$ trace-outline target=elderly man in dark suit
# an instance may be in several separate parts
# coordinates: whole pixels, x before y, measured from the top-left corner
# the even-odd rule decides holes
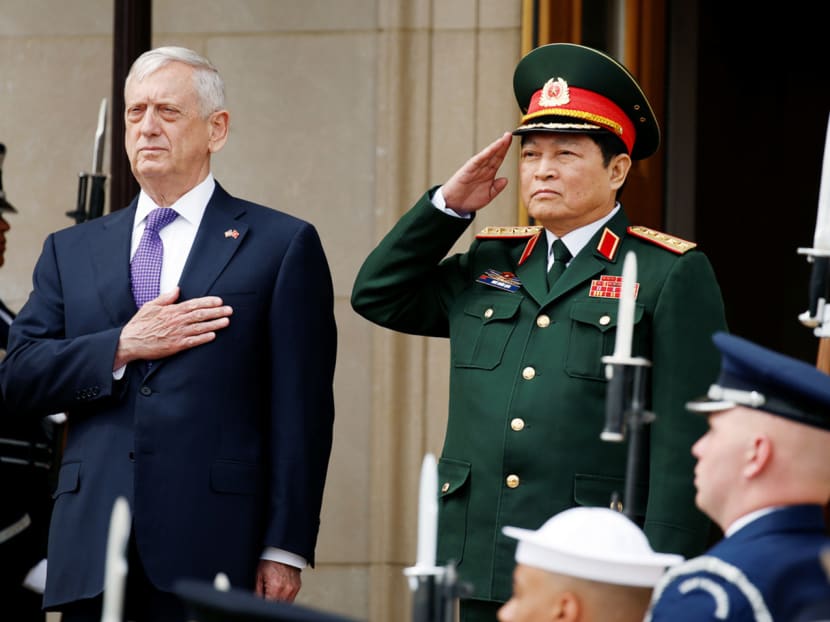
[[[8,406],[33,417],[62,410],[68,413],[68,432],[51,524],[45,606],[63,612],[63,622],[100,618],[107,528],[115,498],[125,496],[133,515],[125,611],[130,620],[181,620],[185,612],[171,589],[178,578],[212,579],[221,570],[235,586],[271,599],[292,601],[301,587],[300,570],[313,562],[333,429],[333,380],[336,340],[330,271],[315,227],[296,217],[230,196],[213,177],[210,157],[225,145],[229,126],[222,79],[210,61],[185,48],[167,47],[149,51],[136,60],[125,83],[126,149],[142,191],[127,209],[49,235],[34,271],[34,289],[12,328],[3,385]]]

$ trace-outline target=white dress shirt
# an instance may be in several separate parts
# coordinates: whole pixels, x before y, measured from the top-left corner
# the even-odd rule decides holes
[[[573,258],[583,249],[598,230],[603,226],[620,210],[620,203],[616,203],[611,212],[598,220],[578,228],[567,233],[561,238]],[[548,247],[548,271],[554,263],[552,248],[553,242],[558,238],[553,233],[546,229],[545,230]]]
[[[204,180],[169,206],[177,212],[178,216],[173,222],[160,230],[159,235],[163,243],[164,251],[159,292],[166,292],[174,288],[178,283],[209,200],[215,190],[215,180],[210,172]],[[132,258],[136,251],[144,231],[147,217],[152,210],[160,207],[142,190],[139,195],[133,228],[130,257]]]

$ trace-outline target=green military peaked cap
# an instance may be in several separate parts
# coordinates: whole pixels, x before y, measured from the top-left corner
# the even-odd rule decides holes
[[[646,159],[657,150],[660,142],[660,130],[651,106],[637,81],[624,66],[607,54],[589,47],[570,43],[553,43],[536,48],[521,59],[514,72],[514,93],[524,117],[514,134],[542,131],[559,132],[577,132],[608,131],[621,138],[633,160]]]

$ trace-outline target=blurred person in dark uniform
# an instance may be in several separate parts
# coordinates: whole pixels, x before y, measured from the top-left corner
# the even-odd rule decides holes
[[[42,608],[43,574],[51,505],[53,449],[60,439],[55,437],[61,430],[49,416],[40,420],[17,417],[6,411],[5,403],[0,396],[0,606],[5,611],[15,611],[15,619],[24,622],[45,620]],[[2,184],[2,160],[6,147],[0,143],[0,268],[5,263],[6,233],[12,228],[5,216],[18,212],[6,199]],[[8,341],[9,328],[15,315],[0,299],[0,359],[4,356]]]
[[[466,252],[447,256],[479,211],[505,189],[508,179],[496,175],[512,143],[511,132],[503,135],[465,163],[443,186],[430,189],[371,252],[357,275],[352,294],[352,308],[372,322],[402,332],[450,339],[451,370],[448,425],[438,469],[440,487],[438,561],[457,560],[459,577],[474,584],[473,598],[461,600],[461,622],[494,621],[498,607],[509,598],[514,545],[500,530],[506,525],[535,529],[549,517],[573,506],[608,506],[614,493],[623,491],[627,461],[627,444],[602,441],[607,383],[602,357],[612,354],[616,336],[623,257],[633,250],[639,263],[632,354],[653,362],[646,407],[657,419],[645,428],[639,485],[625,508],[643,528],[655,551],[693,556],[709,544],[711,523],[695,506],[690,447],[705,429],[703,422],[690,420],[682,405],[704,391],[717,370],[718,358],[709,336],[726,325],[722,296],[708,257],[693,243],[631,223],[618,198],[634,161],[652,156],[660,144],[659,128],[649,103],[633,76],[619,63],[602,52],[575,44],[550,44],[533,50],[519,62],[514,73],[514,93],[524,116],[514,134],[520,136],[519,193],[534,226],[484,227]]]
[[[688,403],[686,407],[708,421],[709,430],[694,444],[696,504],[720,526],[726,536],[703,555],[671,568],[656,587],[647,620],[654,622],[792,622],[801,611],[830,598],[830,586],[820,558],[830,545],[823,512],[830,495],[830,376],[813,366],[733,335],[718,333],[712,338],[722,354],[721,372],[705,397]]]
[[[11,226],[5,217],[9,214],[17,213],[16,208],[12,204],[7,201],[3,185],[2,170],[6,152],[6,148],[4,144],[0,142],[0,268],[4,265],[5,261],[6,239],[6,234],[11,228]],[[14,314],[0,299],[0,348],[5,351],[8,340],[9,327],[14,319]]]

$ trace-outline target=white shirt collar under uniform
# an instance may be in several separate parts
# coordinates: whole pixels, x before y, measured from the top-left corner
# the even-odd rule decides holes
[[[205,179],[177,200],[174,204],[170,205],[179,215],[172,223],[162,229],[159,234],[164,246],[164,253],[160,283],[160,292],[167,292],[178,284],[185,264],[209,200],[214,192],[216,183],[211,172]],[[154,209],[158,207],[150,197],[142,190],[139,195],[133,228],[130,257],[134,255],[144,230],[147,215]]]
[[[724,534],[727,538],[732,535],[745,526],[767,514],[768,514],[780,508],[782,506],[773,506],[771,507],[763,508],[749,513],[735,520],[726,530]]]
[[[597,231],[609,221],[620,209],[620,204],[617,202],[612,210],[604,217],[598,220],[578,228],[565,234],[561,239],[570,252],[572,257],[575,257],[587,244]],[[548,270],[553,265],[552,243],[558,238],[550,231],[545,229],[548,248]]]

